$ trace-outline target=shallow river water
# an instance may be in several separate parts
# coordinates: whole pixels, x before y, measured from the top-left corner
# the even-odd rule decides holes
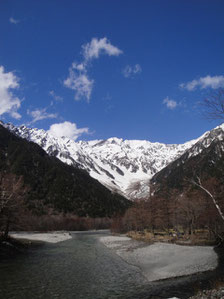
[[[99,242],[99,237],[103,234],[102,233],[76,233],[72,234],[72,239],[55,244],[45,243],[13,258],[7,259],[0,262],[0,298],[9,299],[17,298],[26,299],[44,298],[48,299],[55,298],[65,299],[76,298],[90,299],[111,298],[167,298],[175,296],[182,298],[186,298],[191,295],[196,284],[205,284],[211,274],[200,274],[178,279],[172,279],[160,282],[150,283],[146,280],[137,267],[128,264],[124,261],[112,251]]]

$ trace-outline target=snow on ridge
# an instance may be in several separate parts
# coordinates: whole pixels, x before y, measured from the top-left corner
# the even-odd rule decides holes
[[[38,129],[28,128],[24,126],[16,127],[11,124],[5,124],[1,122],[2,125],[21,137],[34,142],[41,146],[48,154],[55,156],[65,163],[87,170],[92,177],[96,179],[108,188],[119,192],[128,197],[142,197],[142,194],[147,195],[148,189],[148,183],[152,176],[170,163],[178,158],[189,149],[189,155],[197,155],[203,147],[208,146],[213,138],[217,138],[218,130],[216,130],[221,128],[224,135],[224,124],[211,131],[206,132],[199,138],[180,144],[165,144],[157,142],[152,142],[145,140],[124,140],[121,138],[114,137],[104,140],[80,141],[76,142],[66,137],[57,138],[46,131]],[[194,149],[192,153],[190,149]]]
[[[216,127],[210,131],[206,131],[203,135],[198,138],[196,143],[194,143],[190,149],[188,151],[188,158],[198,155],[203,149],[209,147],[214,140],[220,140],[220,141],[224,140],[224,123],[221,125]],[[221,132],[220,130],[221,128]]]
[[[222,123],[222,124],[216,127],[215,129],[222,129],[224,132],[224,123]]]

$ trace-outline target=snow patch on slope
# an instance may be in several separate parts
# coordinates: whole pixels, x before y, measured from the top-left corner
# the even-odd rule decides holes
[[[85,170],[94,178],[111,190],[118,192],[131,199],[142,198],[146,198],[149,193],[149,181],[153,175],[181,156],[183,153],[188,152],[189,157],[200,153],[204,147],[208,147],[215,138],[219,138],[223,140],[224,136],[224,124],[215,128],[215,129],[207,132],[197,139],[181,144],[165,144],[156,142],[154,143],[144,140],[125,140],[114,137],[104,140],[81,141],[77,142],[64,137],[60,138],[56,138],[46,131],[33,128],[28,128],[25,126],[16,127],[11,124],[5,124],[1,122],[2,125],[21,137],[34,142],[41,146],[49,155],[55,156],[63,162]]]

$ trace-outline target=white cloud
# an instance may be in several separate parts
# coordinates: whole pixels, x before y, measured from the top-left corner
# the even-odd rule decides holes
[[[36,109],[32,111],[28,110],[27,109],[27,114],[33,118],[31,122],[32,123],[34,123],[41,120],[46,119],[50,119],[57,118],[57,114],[51,113],[46,112],[47,108],[42,108],[44,109]]]
[[[69,73],[69,77],[65,80],[64,81],[64,85],[69,88],[75,91],[75,100],[79,100],[82,98],[86,98],[88,102],[89,101],[91,96],[94,80],[89,79],[86,73],[87,72],[79,72],[71,68],[70,67]]]
[[[10,90],[15,89],[19,87],[18,78],[11,72],[6,73],[3,66],[0,66],[0,115],[2,115],[6,113],[10,114],[13,118],[17,119],[21,118],[21,116],[17,111],[20,107],[21,106],[21,102],[17,96],[16,98]]]
[[[106,37],[100,39],[92,38],[91,42],[86,44],[82,46],[83,51],[82,52],[83,60],[79,63],[73,62],[71,67],[69,69],[69,76],[64,81],[64,86],[71,89],[75,91],[75,100],[85,99],[89,101],[91,97],[94,81],[94,80],[89,78],[87,70],[90,66],[93,59],[97,59],[102,54],[106,54],[110,56],[119,56],[122,52],[121,50],[111,44]]]
[[[80,71],[86,71],[86,64],[85,63],[81,63],[79,64],[75,62],[72,63],[72,68],[77,70]]]
[[[100,39],[94,38],[92,38],[91,42],[86,44],[82,46],[83,51],[83,55],[86,61],[88,61],[95,58],[99,58],[100,54],[102,54],[104,53],[110,56],[117,56],[121,54],[122,52],[120,49],[112,45],[109,40],[105,37]]]
[[[178,103],[175,101],[171,99],[168,98],[170,97],[166,97],[163,101],[163,104],[166,105],[167,108],[171,110],[173,110],[177,107]]]
[[[140,74],[142,71],[142,69],[140,65],[138,64],[137,64],[133,66],[128,65],[124,68],[122,72],[124,76],[124,77],[128,78],[134,76],[132,75]]]
[[[20,21],[21,20],[17,20],[12,17],[10,17],[9,20],[10,23],[14,24],[18,24]]]
[[[189,90],[187,91],[192,91],[196,89],[197,88],[203,89],[210,88],[214,89],[223,88],[224,86],[224,76],[220,75],[221,76],[211,76],[209,75],[205,77],[202,77],[197,80],[196,79],[189,82],[180,84],[180,87]]]
[[[63,102],[63,98],[60,96],[56,95],[56,94],[52,89],[49,93],[53,98],[55,100],[59,102]]]
[[[58,123],[51,125],[49,131],[48,129],[48,133],[49,133],[56,137],[66,137],[70,139],[76,140],[79,137],[84,133],[88,133],[90,129],[86,128],[82,128],[78,129],[75,123],[71,123],[71,122],[66,121],[63,123]]]

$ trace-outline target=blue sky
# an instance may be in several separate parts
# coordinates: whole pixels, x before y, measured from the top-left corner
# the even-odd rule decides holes
[[[218,121],[210,122],[202,117],[199,102],[210,92],[224,86],[224,1],[188,0],[162,0],[139,1],[125,0],[88,0],[66,1],[52,0],[9,0],[0,2],[0,119],[18,125],[22,124],[47,130],[57,135],[66,135],[72,138],[81,140],[104,139],[116,136],[125,139],[143,139],[168,143],[181,143],[197,137],[206,131],[218,125]]]

